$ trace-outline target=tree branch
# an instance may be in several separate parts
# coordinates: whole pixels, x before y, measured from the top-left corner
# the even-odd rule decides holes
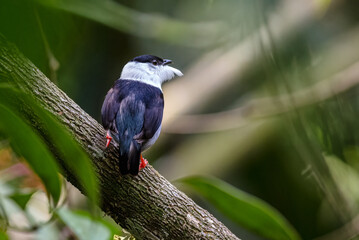
[[[63,92],[59,89],[25,57],[20,53],[14,45],[10,44],[0,34],[0,76],[36,98],[42,106],[58,118],[92,159],[93,165],[98,176],[102,203],[100,207],[119,224],[130,231],[137,239],[239,239],[220,222],[205,210],[200,207],[183,193],[177,189],[149,165],[137,176],[120,176],[118,167],[116,150],[112,147],[105,151],[105,131],[101,125],[84,111]],[[75,180],[70,170],[65,168],[63,173],[71,183],[80,188],[79,184]],[[46,140],[46,132],[41,132],[41,123],[34,123]]]

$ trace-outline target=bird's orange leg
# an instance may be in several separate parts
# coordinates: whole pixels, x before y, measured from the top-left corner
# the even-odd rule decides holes
[[[139,170],[144,169],[148,163],[148,161],[142,157],[142,153],[140,156],[140,160],[141,162],[139,168]]]
[[[109,133],[109,131],[107,131],[106,138],[107,140],[106,145],[106,149],[108,147],[112,139],[112,138]]]

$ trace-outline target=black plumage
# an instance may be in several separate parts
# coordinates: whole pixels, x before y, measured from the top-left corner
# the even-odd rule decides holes
[[[163,113],[164,104],[163,95],[161,89],[145,83],[138,81],[119,79],[114,84],[107,94],[101,110],[102,118],[102,123],[104,128],[111,131],[111,136],[119,143],[119,154],[120,170],[122,175],[129,174],[138,175],[140,156],[141,152],[150,146],[155,141],[158,136],[160,129]],[[146,59],[147,62],[153,59]]]
[[[133,62],[138,62],[147,63],[145,62],[149,63],[155,60],[156,61],[160,64],[162,64],[164,60],[161,58],[156,56],[150,55],[140,55],[142,56],[138,56],[131,60]]]

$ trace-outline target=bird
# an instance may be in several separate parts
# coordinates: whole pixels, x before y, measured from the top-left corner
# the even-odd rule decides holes
[[[147,166],[148,161],[142,157],[142,152],[151,147],[156,141],[160,134],[162,122],[164,106],[164,100],[162,88],[162,83],[183,75],[181,71],[173,67],[169,66],[173,61],[161,58],[153,55],[142,55],[134,58],[127,63],[123,68],[119,79],[115,81],[112,87],[106,94],[101,110],[102,124],[106,131],[106,149],[113,139],[118,143],[119,167],[121,175],[138,175],[139,171]]]

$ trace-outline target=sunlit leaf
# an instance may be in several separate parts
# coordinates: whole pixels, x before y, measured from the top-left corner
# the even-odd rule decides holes
[[[338,158],[332,155],[324,155],[325,159],[331,173],[341,193],[346,201],[346,208],[350,209],[350,213],[356,216],[359,210],[358,204],[359,202],[359,188],[358,190],[359,175],[357,171],[351,166],[342,161]]]
[[[73,211],[66,208],[62,208],[57,211],[57,213],[60,218],[77,236],[81,240],[91,240],[89,239],[98,240],[112,240],[114,235],[118,235],[122,234],[121,231],[115,228],[111,225],[100,219],[95,219],[85,211]]]
[[[32,193],[15,193],[9,196],[13,201],[17,203],[17,204],[21,209],[25,210],[26,206],[28,202],[31,198],[34,193],[35,192],[30,192]]]
[[[13,112],[3,105],[4,101],[0,101],[0,131],[10,139],[11,144],[15,146],[19,153],[24,156],[31,167],[38,175],[43,182],[46,188],[53,198],[55,203],[59,200],[61,189],[61,183],[58,175],[59,169],[54,158],[45,146],[43,142],[23,120]]]
[[[232,220],[245,228],[258,234],[268,239],[277,240],[287,239],[294,240],[300,239],[297,233],[284,217],[276,210],[265,202],[238,189],[218,179],[202,177],[188,177],[176,181],[176,182],[183,183],[187,186],[189,186],[215,206],[218,210]]]
[[[40,107],[34,99],[22,92],[16,90],[12,87],[6,84],[0,84],[0,103],[3,103],[11,107],[14,111],[17,110],[19,115],[24,113],[19,111],[22,103],[26,102],[27,107],[41,120],[41,127],[43,131],[46,131],[47,137],[51,140],[51,144],[56,147],[56,153],[60,155],[62,160],[71,170],[87,194],[89,198],[96,202],[98,198],[96,176],[90,160],[87,155],[73,138],[59,122],[49,115],[47,111]],[[28,116],[23,115],[24,119]]]

